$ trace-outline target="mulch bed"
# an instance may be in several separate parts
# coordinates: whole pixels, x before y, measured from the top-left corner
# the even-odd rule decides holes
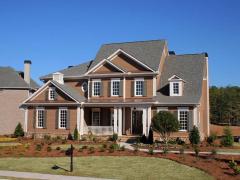
[[[109,152],[109,149],[105,149],[102,153],[99,148],[94,148],[94,150],[90,152],[89,148],[91,145],[102,144],[102,143],[83,142],[80,144],[88,145],[88,149],[83,149],[80,153],[78,149],[74,149],[74,156],[116,156],[133,156],[150,157],[163,158],[172,160],[188,166],[194,167],[202,170],[213,176],[217,179],[226,180],[236,179],[240,179],[240,175],[235,175],[232,169],[228,168],[228,162],[233,159],[239,163],[240,159],[240,156],[220,155],[199,155],[199,157],[195,157],[194,155],[186,154],[169,154],[155,153],[153,156],[145,152],[124,150],[126,151],[119,151],[115,150],[114,152]],[[0,150],[0,157],[66,157],[65,152],[66,151],[53,149],[49,152],[47,152],[47,148],[51,145],[61,145],[61,143],[50,143],[46,144],[41,141],[21,140],[22,146],[10,147],[2,147]],[[42,149],[39,151],[36,150],[36,144],[40,144],[39,143],[43,144]],[[67,141],[66,144],[72,143],[79,144],[71,141]],[[23,146],[28,143],[30,147]],[[110,142],[106,143],[109,147]]]

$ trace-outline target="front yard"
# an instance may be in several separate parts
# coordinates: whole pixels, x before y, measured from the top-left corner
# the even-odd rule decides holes
[[[54,174],[74,175],[79,176],[83,176],[98,177],[116,179],[152,179],[150,180],[159,179],[180,179],[186,180],[190,179],[203,180],[213,179],[212,177],[204,172],[194,168],[184,165],[175,162],[170,160],[151,157],[108,157],[110,156],[103,157],[99,157],[94,156],[90,157],[78,157],[74,158],[74,171],[71,173],[62,169],[54,170],[51,168],[56,165],[64,169],[69,169],[69,158],[65,157],[55,158],[0,158],[0,169],[5,170],[25,171],[32,172],[36,172]]]

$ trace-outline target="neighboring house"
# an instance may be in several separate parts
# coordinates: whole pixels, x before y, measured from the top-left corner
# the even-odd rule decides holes
[[[24,120],[24,110],[20,109],[19,108],[20,104],[32,93],[39,87],[37,83],[33,81],[30,77],[30,69],[31,61],[27,60],[23,63],[25,64],[24,72],[15,71],[13,68],[9,67],[0,67],[0,105],[1,103],[0,110],[0,135],[4,135],[13,134],[15,128],[19,121],[23,126],[25,124]],[[26,132],[27,127],[24,127]]]
[[[94,60],[75,66],[71,66],[58,72],[41,77],[45,84],[36,92],[31,97],[24,101],[22,105],[28,109],[26,111],[28,116],[27,127],[27,131],[29,135],[36,134],[40,136],[45,134],[56,135],[66,135],[77,127],[81,136],[90,132],[99,135],[109,135],[117,132],[119,136],[126,135],[136,135],[143,134],[148,135],[152,118],[158,111],[170,111],[176,115],[180,123],[180,130],[172,136],[186,138],[188,138],[188,132],[194,125],[198,127],[200,131],[202,139],[209,135],[209,109],[208,86],[208,55],[205,53],[197,54],[175,55],[174,51],[169,53],[166,40],[154,40],[152,41],[145,41],[107,44],[103,45],[98,52]]]

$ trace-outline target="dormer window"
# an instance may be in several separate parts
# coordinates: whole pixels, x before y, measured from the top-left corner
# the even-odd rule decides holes
[[[51,100],[55,100],[55,88],[53,87],[49,87],[49,91],[48,96],[49,94],[48,99]]]
[[[183,86],[185,81],[179,77],[175,75],[173,76],[172,77],[168,79],[169,83],[169,95],[172,96],[182,96],[183,92]]]

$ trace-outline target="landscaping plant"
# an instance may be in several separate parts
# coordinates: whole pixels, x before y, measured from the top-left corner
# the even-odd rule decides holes
[[[67,140],[68,139],[69,140],[73,140],[72,134],[69,132]]]
[[[149,132],[149,133],[147,141],[148,144],[153,144],[154,139],[153,138],[153,132],[152,127],[150,127]]]
[[[168,143],[169,139],[171,133],[178,131],[179,125],[179,121],[178,123],[177,117],[175,117],[172,113],[164,111],[160,111],[160,112],[156,114],[153,118],[152,123],[153,130],[160,134],[160,135],[164,142],[166,146],[166,148],[168,147]]]
[[[40,151],[42,150],[42,145],[40,144],[36,144],[35,149],[35,150]]]
[[[79,140],[79,133],[77,127],[75,127],[74,132],[73,138],[75,141]]]
[[[236,175],[240,174],[240,166],[239,168],[237,164],[234,160],[233,158],[230,162],[229,160],[229,166],[232,170],[233,168],[233,170]]]
[[[21,123],[18,123],[15,129],[14,133],[14,137],[23,137],[24,135],[24,131],[22,127]]]
[[[152,147],[151,146],[148,150],[148,154],[153,155],[154,155],[154,151]]]
[[[229,127],[226,127],[226,129],[225,127],[223,131],[224,135],[222,139],[221,142],[222,145],[228,147],[233,145],[234,139],[232,135],[231,129]]]
[[[118,138],[118,134],[116,133],[115,132],[112,136],[112,140],[113,142],[117,142]]]
[[[198,157],[199,156],[199,152],[200,152],[199,148],[196,144],[194,147],[195,156]]]
[[[198,145],[200,142],[200,136],[198,128],[195,126],[193,126],[193,128],[190,132],[189,136],[189,140],[192,145]]]
[[[211,133],[209,137],[207,139],[208,144],[211,145],[212,145],[217,138],[217,134],[215,133]]]

